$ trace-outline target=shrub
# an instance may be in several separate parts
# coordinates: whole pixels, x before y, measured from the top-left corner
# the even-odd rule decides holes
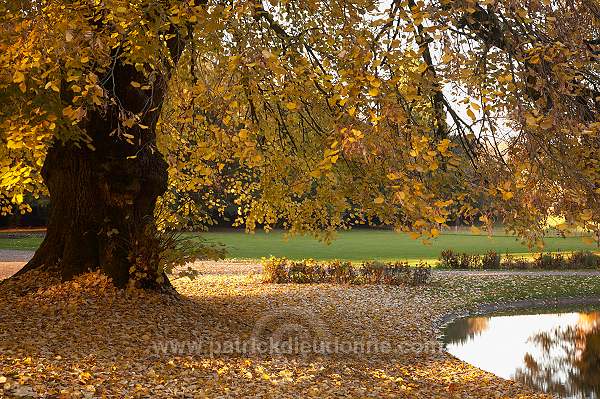
[[[360,276],[363,283],[371,283],[374,281],[381,281],[384,279],[386,264],[381,262],[375,261],[367,261],[362,263],[362,267],[360,269]]]
[[[532,262],[531,262],[524,258],[520,257],[516,257],[512,255],[507,255],[501,262],[501,267],[504,269],[517,269],[524,270],[529,269],[533,266]]]
[[[288,274],[287,266],[288,260],[285,258],[277,258],[272,256],[269,258],[262,258],[261,262],[263,266],[263,270],[264,276],[265,281],[275,283],[284,283],[289,282],[288,278]]]
[[[457,269],[461,268],[458,254],[454,253],[452,250],[447,249],[442,251],[440,255],[439,262],[440,267],[452,269]]]
[[[354,268],[350,262],[344,261],[335,260],[324,266],[325,272],[326,279],[321,279],[320,283],[321,282],[346,283],[353,283],[357,276],[357,274]]]
[[[572,269],[587,269],[600,268],[600,256],[593,253],[589,251],[578,251],[571,254],[568,260]]]
[[[431,267],[425,263],[419,262],[416,267],[412,268],[412,276],[409,284],[414,286],[419,285],[423,285],[428,283],[431,277]]]
[[[456,253],[451,250],[447,249],[441,252],[439,260],[439,265],[444,268],[455,269],[476,269],[481,267],[480,258],[476,255],[470,255],[466,253]]]
[[[496,270],[501,268],[506,269],[519,269],[523,270],[532,269],[557,270],[574,269],[589,269],[600,268],[600,256],[588,251],[579,251],[567,256],[560,253],[555,254],[547,253],[542,253],[532,260],[528,260],[521,257],[515,257],[511,255],[506,255],[504,259],[495,251],[490,251],[485,254],[480,256],[463,253],[459,254],[449,250],[445,250],[441,253],[439,266],[452,269],[477,269]]]
[[[293,261],[289,262],[288,269],[288,278],[289,282],[296,283],[310,283],[318,280],[318,275],[319,271],[316,264],[310,259],[306,261]]]
[[[270,257],[261,259],[264,269],[264,281],[272,283],[327,283],[350,284],[376,284],[399,285],[419,285],[427,283],[431,276],[431,267],[421,262],[417,267],[412,268],[405,262],[386,263],[373,261],[363,262],[362,266],[358,268],[353,266],[350,262],[336,260],[326,263],[318,263],[312,260],[291,261],[285,258]]]
[[[548,270],[551,269],[567,269],[569,265],[568,263],[562,254],[547,254],[541,253],[538,257],[534,259],[533,263],[535,268],[544,269]]]
[[[493,269],[491,270],[499,269],[501,265],[501,257],[497,252],[492,250],[493,251],[489,251],[481,257],[480,264],[481,264],[481,268],[486,269]]]
[[[413,275],[414,271],[407,262],[395,262],[386,264],[384,269],[384,273],[380,280],[385,284],[396,285],[413,285]]]
[[[461,253],[459,257],[459,261],[460,269],[477,269],[481,268],[481,266],[480,257],[476,255],[470,255],[465,253]]]

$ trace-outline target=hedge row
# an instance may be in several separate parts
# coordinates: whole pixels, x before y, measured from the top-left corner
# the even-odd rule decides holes
[[[510,269],[523,269],[521,270],[534,269],[559,270],[564,269],[596,269],[600,268],[600,256],[588,251],[579,251],[568,255],[544,253],[538,255],[532,259],[528,259],[509,255],[502,257],[496,251],[491,251],[483,255],[472,255],[464,253],[456,253],[451,250],[443,250],[439,259],[439,266],[444,268],[455,269],[480,269],[487,270]]]
[[[414,267],[409,266],[406,262],[387,263],[374,261],[363,262],[361,266],[354,266],[351,262],[335,260],[328,262],[318,262],[312,259],[296,261],[285,258],[270,257],[261,259],[264,271],[264,281],[271,283],[330,283],[355,284],[419,285],[426,284],[431,276],[431,266],[421,263]]]

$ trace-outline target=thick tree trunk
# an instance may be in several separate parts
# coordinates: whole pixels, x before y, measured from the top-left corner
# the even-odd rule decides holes
[[[156,20],[160,15],[149,12],[146,16],[150,23],[165,26],[166,44],[171,58],[160,63],[142,65],[135,61],[135,65],[127,60],[127,51],[117,47],[113,51],[113,59],[108,70],[100,68],[98,82],[104,92],[106,101],[100,106],[87,108],[87,114],[78,126],[85,132],[84,140],[63,142],[57,139],[48,152],[41,172],[50,194],[51,204],[50,219],[45,239],[33,258],[19,273],[35,269],[57,270],[65,280],[90,270],[100,270],[113,279],[115,285],[123,287],[130,283],[146,288],[165,288],[171,285],[159,266],[162,242],[157,233],[153,215],[157,197],[167,189],[167,164],[156,147],[156,127],[167,90],[167,82],[185,47],[192,30],[180,32],[177,28]],[[70,105],[74,96],[65,80],[60,92],[65,105]],[[98,22],[98,26],[105,30],[104,22]]]
[[[108,155],[86,149],[80,149],[72,145],[67,146],[57,145],[49,151],[43,169],[43,176],[49,190],[52,207],[46,237],[39,249],[23,271],[39,268],[59,271],[63,278],[67,279],[90,270],[101,270],[110,277],[117,286],[125,286],[130,280],[130,268],[134,267],[137,275],[143,276],[137,283],[146,287],[157,287],[169,281],[158,271],[160,247],[154,223],[153,212],[157,197],[165,191],[167,182],[166,164],[159,151],[142,151],[134,158],[112,158]]]
[[[159,288],[169,286],[168,280],[159,267],[161,241],[157,234],[153,215],[157,197],[165,191],[167,186],[167,164],[155,145],[156,139],[155,131],[166,89],[165,76],[153,76],[153,90],[144,90],[132,86],[131,81],[144,82],[147,78],[131,65],[116,63],[104,88],[112,100],[106,107],[90,110],[80,125],[91,142],[61,142],[57,140],[49,150],[42,169],[42,175],[49,191],[51,202],[51,212],[46,237],[32,259],[19,273],[35,269],[58,271],[65,280],[90,270],[100,270],[113,279],[114,284],[122,287],[131,282],[146,288]],[[124,115],[138,115],[139,123],[133,126],[123,123]]]

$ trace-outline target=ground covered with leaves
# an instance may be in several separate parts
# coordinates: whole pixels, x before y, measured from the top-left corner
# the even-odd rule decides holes
[[[207,397],[407,397],[539,398],[547,397],[513,382],[500,379],[456,359],[439,348],[436,339],[436,320],[449,313],[471,308],[482,302],[506,301],[523,297],[536,298],[571,295],[575,291],[584,296],[600,296],[600,285],[596,275],[493,275],[435,273],[431,284],[421,287],[268,284],[262,283],[259,266],[246,263],[207,263],[195,265],[201,275],[191,281],[188,277],[173,279],[178,296],[139,291],[115,289],[106,278],[92,273],[62,284],[51,276],[34,272],[0,283],[0,397],[107,398],[140,397],[198,398]],[[314,346],[316,341],[328,343],[325,347]]]

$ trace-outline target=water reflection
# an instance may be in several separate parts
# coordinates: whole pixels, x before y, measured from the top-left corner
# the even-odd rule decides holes
[[[543,391],[555,393],[565,398],[600,398],[600,312],[588,312],[584,313],[570,313],[538,314],[466,318],[456,322],[446,328],[446,341],[448,351],[459,358],[485,370],[492,372],[501,377],[516,380]]]

